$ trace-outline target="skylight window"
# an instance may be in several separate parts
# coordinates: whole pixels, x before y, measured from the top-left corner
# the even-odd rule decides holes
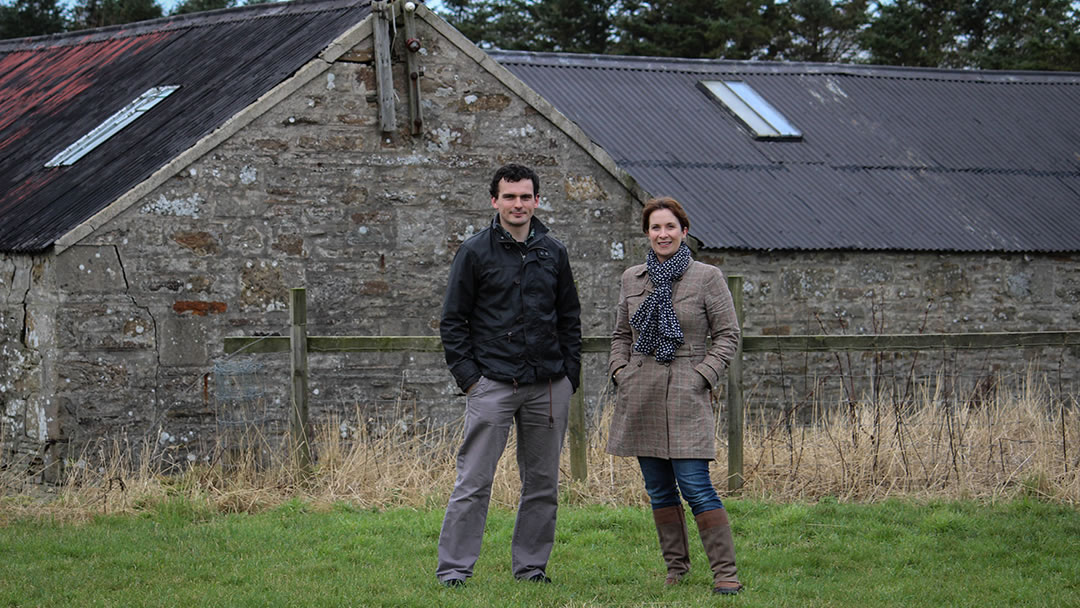
[[[802,133],[778,111],[745,82],[733,80],[723,81],[702,81],[701,83],[714,97],[722,103],[744,123],[758,139],[775,139],[798,140],[802,138]]]
[[[149,89],[129,104],[108,118],[88,133],[55,156],[44,165],[47,167],[70,166],[121,130],[177,90],[180,86],[163,86]]]

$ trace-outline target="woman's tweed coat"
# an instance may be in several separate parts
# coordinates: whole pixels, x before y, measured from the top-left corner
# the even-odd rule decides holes
[[[684,335],[684,342],[669,365],[658,363],[653,354],[643,354],[632,350],[639,333],[628,322],[653,288],[645,264],[634,266],[623,272],[615,327],[613,333],[609,365],[610,375],[623,368],[617,378],[617,398],[607,448],[608,453],[623,456],[643,456],[669,459],[678,458],[715,459],[714,416],[709,391],[718,385],[738,346],[740,333],[732,299],[722,272],[717,267],[694,261],[673,285],[674,308]]]

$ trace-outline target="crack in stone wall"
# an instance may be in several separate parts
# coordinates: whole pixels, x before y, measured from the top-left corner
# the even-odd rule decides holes
[[[134,293],[132,293],[120,246],[113,242],[112,247],[116,257],[124,284],[124,291],[136,308],[143,311],[151,321],[153,337],[155,363],[154,368],[153,397],[149,399],[153,412],[151,417],[152,421],[151,428],[161,425],[161,420],[167,413],[167,409],[163,410],[156,394],[161,383],[160,377],[161,369],[161,338],[159,332],[159,325],[150,306],[140,305]]]
[[[46,346],[49,323],[47,308],[48,294],[40,298],[41,280],[46,263],[40,255],[0,255],[0,263],[10,267],[10,273],[5,272],[6,280],[0,279],[0,405],[0,468],[15,468],[40,479],[55,479],[56,472],[50,465],[54,463],[54,453],[50,450],[55,442],[55,413],[47,393],[47,364],[42,347]]]

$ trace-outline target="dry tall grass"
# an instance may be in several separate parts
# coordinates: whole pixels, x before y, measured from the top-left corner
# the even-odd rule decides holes
[[[797,426],[750,412],[744,433],[745,484],[741,495],[780,501],[804,501],[832,495],[843,501],[878,501],[889,497],[998,500],[1025,494],[1074,505],[1080,504],[1080,409],[1075,396],[1060,399],[1036,381],[1013,395],[1003,391],[974,405],[948,399],[928,388],[914,404],[898,405],[881,396],[874,402],[816,405],[812,423]],[[300,473],[292,460],[256,436],[240,454],[222,451],[218,462],[194,466],[179,474],[164,474],[155,467],[152,450],[98,450],[99,467],[68,466],[67,478],[49,502],[6,499],[4,512],[79,518],[101,512],[130,512],[176,495],[203,500],[221,512],[254,512],[299,497],[318,507],[345,501],[363,508],[395,507],[439,508],[444,505],[454,481],[454,462],[462,421],[434,430],[413,428],[391,417],[363,424],[332,420],[319,428],[314,439],[318,461],[310,472]],[[570,481],[568,453],[563,455],[564,500],[577,504],[648,504],[634,459],[611,457],[603,452],[612,406],[609,402],[595,422],[588,450],[588,479]],[[519,489],[512,433],[507,451],[498,468],[492,494],[493,504],[514,507]],[[713,480],[726,495],[726,433],[719,432]],[[3,487],[17,487],[9,471]]]
[[[1024,388],[1015,393],[1000,391],[988,398],[969,400],[944,397],[940,388],[925,388],[913,402],[906,405],[883,394],[876,402],[843,403],[814,413],[812,425],[787,427],[782,419],[747,424],[745,444],[746,494],[788,500],[812,500],[829,494],[843,500],[873,501],[893,497],[995,500],[1025,494],[1075,505],[1080,503],[1080,413],[1076,397],[1056,398],[1044,384],[1029,376]]]

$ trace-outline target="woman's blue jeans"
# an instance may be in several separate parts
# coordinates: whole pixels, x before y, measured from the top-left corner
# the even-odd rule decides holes
[[[681,504],[680,493],[690,506],[694,515],[723,507],[709,477],[709,461],[704,459],[664,459],[649,457],[637,457],[653,510]]]

